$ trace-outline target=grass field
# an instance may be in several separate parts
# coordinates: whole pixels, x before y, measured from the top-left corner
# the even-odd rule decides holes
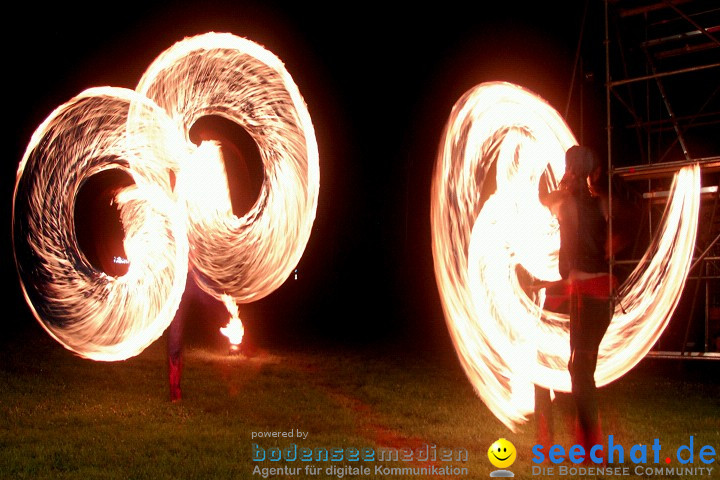
[[[487,460],[487,447],[501,436],[515,444],[519,457],[511,468],[517,478],[548,478],[531,474],[531,448],[534,443],[534,424],[532,419],[514,434],[499,423],[472,391],[452,351],[414,352],[405,347],[384,345],[366,349],[314,348],[257,349],[251,356],[229,357],[222,344],[186,350],[182,403],[169,403],[163,339],[137,357],[123,362],[101,363],[78,359],[37,329],[0,341],[3,350],[0,365],[0,477],[43,479],[166,479],[263,478],[252,473],[255,466],[292,465],[288,462],[252,462],[252,442],[264,447],[371,447],[415,448],[426,445],[468,450],[468,462],[451,462],[469,472],[453,478],[488,478],[493,468]],[[627,448],[636,443],[650,444],[659,437],[664,452],[673,452],[694,436],[696,456],[700,446],[708,444],[720,450],[720,364],[647,359],[626,376],[599,391],[605,432]],[[571,434],[572,404],[566,394],[557,396],[556,442],[568,447],[575,443]],[[286,432],[293,429],[309,433],[306,439],[270,438],[252,439],[252,432]],[[354,478],[441,478],[403,475],[389,477],[373,473]],[[283,478],[329,478],[326,474],[312,475],[303,473]],[[319,467],[351,465],[345,462],[311,462]],[[711,478],[720,478],[717,458]],[[656,475],[648,478],[681,478]]]

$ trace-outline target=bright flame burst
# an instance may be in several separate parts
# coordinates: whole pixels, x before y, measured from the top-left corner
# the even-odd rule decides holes
[[[35,131],[18,168],[13,204],[13,238],[16,262],[24,295],[38,321],[61,344],[82,356],[96,360],[120,360],[136,355],[158,338],[173,319],[185,286],[189,258],[195,280],[206,292],[221,300],[226,293],[237,313],[236,302],[250,302],[270,294],[286,279],[300,258],[308,240],[316,212],[319,183],[318,148],[308,110],[295,84],[278,57],[251,41],[228,34],[207,33],[178,42],[152,62],[135,91],[109,87],[89,89],[56,109]],[[136,183],[116,196],[125,233],[124,245],[130,265],[126,274],[115,278],[95,269],[80,251],[75,233],[74,210],[78,190],[90,176],[111,168],[125,170]],[[242,126],[258,144],[265,175],[259,198],[251,210],[240,219],[232,214],[223,160],[217,144],[204,141],[198,148],[189,141],[189,130],[197,119],[206,115],[220,115]],[[177,178],[173,191],[170,172]]]
[[[558,269],[559,229],[556,219],[539,201],[540,183],[543,177],[552,190],[564,173],[564,152],[576,142],[569,128],[556,111],[535,94],[509,83],[491,82],[471,88],[454,106],[441,144],[432,182],[431,214],[435,273],[448,327],[462,365],[475,390],[497,418],[513,431],[534,409],[534,383],[556,391],[570,391],[571,385],[567,367],[569,352],[569,317],[543,309],[544,289],[533,300],[522,290],[517,271],[524,270],[537,280],[552,281],[560,279]],[[683,168],[675,177],[662,223],[639,265],[619,289],[620,304],[601,344],[595,378],[599,387],[617,379],[637,364],[657,341],[679,301],[690,266],[696,236],[700,198],[699,166]]]
[[[227,295],[222,295],[222,300],[231,316],[230,320],[226,326],[220,328],[220,332],[227,337],[232,345],[239,345],[242,341],[244,334],[244,327],[239,317],[238,308],[233,298]]]

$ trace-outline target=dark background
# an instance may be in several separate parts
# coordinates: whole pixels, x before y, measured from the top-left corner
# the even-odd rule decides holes
[[[541,95],[563,115],[568,97],[585,2],[440,2],[430,7],[402,7],[386,2],[324,6],[294,2],[214,2],[141,5],[130,2],[84,6],[65,4],[52,6],[20,5],[7,21],[15,27],[6,33],[6,133],[1,196],[2,227],[0,260],[11,314],[5,317],[5,333],[38,328],[20,292],[11,246],[11,207],[16,170],[31,134],[53,109],[88,87],[108,85],[133,89],[145,69],[157,55],[184,37],[211,31],[232,33],[258,42],[281,58],[304,96],[316,130],[320,156],[320,194],[315,225],[297,274],[266,299],[239,307],[251,340],[262,345],[313,340],[342,345],[404,341],[415,348],[448,347],[449,341],[434,277],[430,239],[430,180],[442,130],[453,105],[464,92],[481,82],[499,80],[514,82]],[[582,44],[582,123],[580,115],[580,86],[576,84],[567,119],[578,139],[604,153],[605,139],[603,29],[602,2],[591,1]],[[196,303],[194,325],[189,335],[212,337],[228,316],[207,302]]]

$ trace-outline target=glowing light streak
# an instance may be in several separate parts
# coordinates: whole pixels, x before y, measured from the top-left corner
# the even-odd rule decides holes
[[[265,172],[265,178],[257,203],[244,217],[238,218],[231,214],[228,194],[225,206],[217,199],[213,210],[205,208],[209,190],[193,178],[183,185],[198,190],[197,194],[182,192],[188,203],[191,260],[198,285],[209,293],[225,292],[241,303],[263,298],[284,282],[299,260],[309,237],[316,211],[319,176],[317,146],[311,120],[299,91],[279,59],[256,43],[228,34],[206,34],[179,42],[157,58],[140,80],[137,90],[167,111],[185,137],[189,139],[189,129],[200,116],[216,114],[236,122],[248,132],[258,145]],[[216,177],[222,177],[217,168],[213,167]],[[218,185],[219,178],[210,185]]]
[[[49,333],[67,348],[97,360],[117,360],[138,353],[159,337],[172,319],[185,286],[188,249],[184,213],[171,198],[169,189],[153,181],[165,156],[172,158],[178,154],[170,120],[156,105],[130,90],[104,88],[88,90],[56,109],[34,133],[18,169],[13,208],[13,237],[16,261],[24,294],[35,316]],[[75,234],[74,209],[77,193],[85,179],[109,168],[119,168],[132,176],[136,184],[119,193],[116,198],[125,232],[124,247],[130,263],[126,275],[116,278],[95,269],[80,251]],[[143,131],[138,131],[134,143],[126,142],[126,121],[131,102],[152,119]],[[157,128],[168,128],[168,134],[159,143],[152,133]],[[148,165],[142,172],[131,168],[131,164],[142,161]]]
[[[534,408],[534,383],[559,392],[571,390],[568,371],[569,341],[567,316],[542,309],[546,291],[525,294],[518,278],[518,269],[541,281],[559,281],[558,265],[559,233],[556,219],[539,201],[540,180],[545,177],[550,190],[564,174],[564,152],[576,142],[565,122],[551,106],[532,93],[512,84],[495,82],[480,85],[467,92],[454,106],[442,140],[432,182],[431,210],[433,255],[436,277],[447,322],[460,362],[479,396],[502,423],[514,430]],[[619,289],[624,314],[619,305],[600,349],[595,381],[602,386],[620,377],[640,361],[661,334],[679,300],[691,262],[698,222],[700,179],[698,166],[685,168],[677,174],[662,224],[639,266]]]
[[[13,239],[17,266],[24,295],[37,320],[60,344],[84,357],[99,360],[119,360],[138,354],[161,335],[176,313],[185,284],[189,258],[199,286],[217,298],[229,293],[233,304],[256,300],[275,290],[295,267],[306,245],[315,215],[319,185],[318,152],[310,117],[300,93],[279,59],[254,42],[227,34],[210,33],[180,41],[157,58],[140,81],[137,91],[107,87],[87,90],[55,110],[35,131],[18,169],[13,202]],[[135,183],[115,196],[125,232],[124,246],[129,265],[127,274],[115,278],[93,268],[79,248],[75,234],[74,207],[78,190],[87,178],[109,168],[119,168],[131,175]],[[212,142],[191,145],[188,134],[193,123],[203,115],[219,115],[232,120],[248,131],[259,147],[265,171],[263,187],[256,205],[242,219],[232,215],[225,169],[219,146]],[[173,191],[170,172],[177,178]]]

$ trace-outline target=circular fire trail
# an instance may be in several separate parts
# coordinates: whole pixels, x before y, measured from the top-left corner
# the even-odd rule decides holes
[[[520,276],[542,281],[558,281],[559,228],[556,219],[539,201],[540,188],[554,190],[564,173],[564,152],[577,143],[562,117],[541,98],[522,88],[508,83],[494,82],[478,85],[466,93],[453,108],[441,142],[432,182],[431,210],[433,254],[436,278],[448,327],[462,365],[475,390],[497,418],[513,431],[534,409],[534,383],[556,391],[570,391],[570,379],[567,369],[569,353],[569,317],[544,309],[545,289],[534,295],[525,293]],[[638,363],[658,339],[678,303],[690,267],[697,229],[700,195],[699,167],[686,167],[677,173],[661,225],[638,266],[619,289],[619,301],[612,321],[600,347],[596,379],[599,387],[620,377]]]
[[[16,263],[24,295],[38,321],[60,344],[82,356],[96,360],[120,360],[136,355],[159,337],[176,314],[190,263],[195,280],[205,291],[226,303],[255,301],[273,292],[288,276],[303,254],[315,216],[319,186],[319,162],[314,130],[303,98],[278,57],[251,41],[228,34],[209,33],[185,39],[161,54],[146,71],[135,91],[109,87],[88,89],[55,110],[35,131],[18,168],[13,204],[13,239]],[[124,245],[129,263],[127,273],[115,278],[92,266],[78,245],[74,219],[75,203],[79,189],[88,178],[111,168],[127,172],[135,183],[115,195],[125,234]],[[257,143],[265,171],[260,196],[250,211],[241,218],[233,215],[224,163],[218,143],[205,142],[195,147],[188,136],[194,122],[206,115],[219,115],[243,127]]]

